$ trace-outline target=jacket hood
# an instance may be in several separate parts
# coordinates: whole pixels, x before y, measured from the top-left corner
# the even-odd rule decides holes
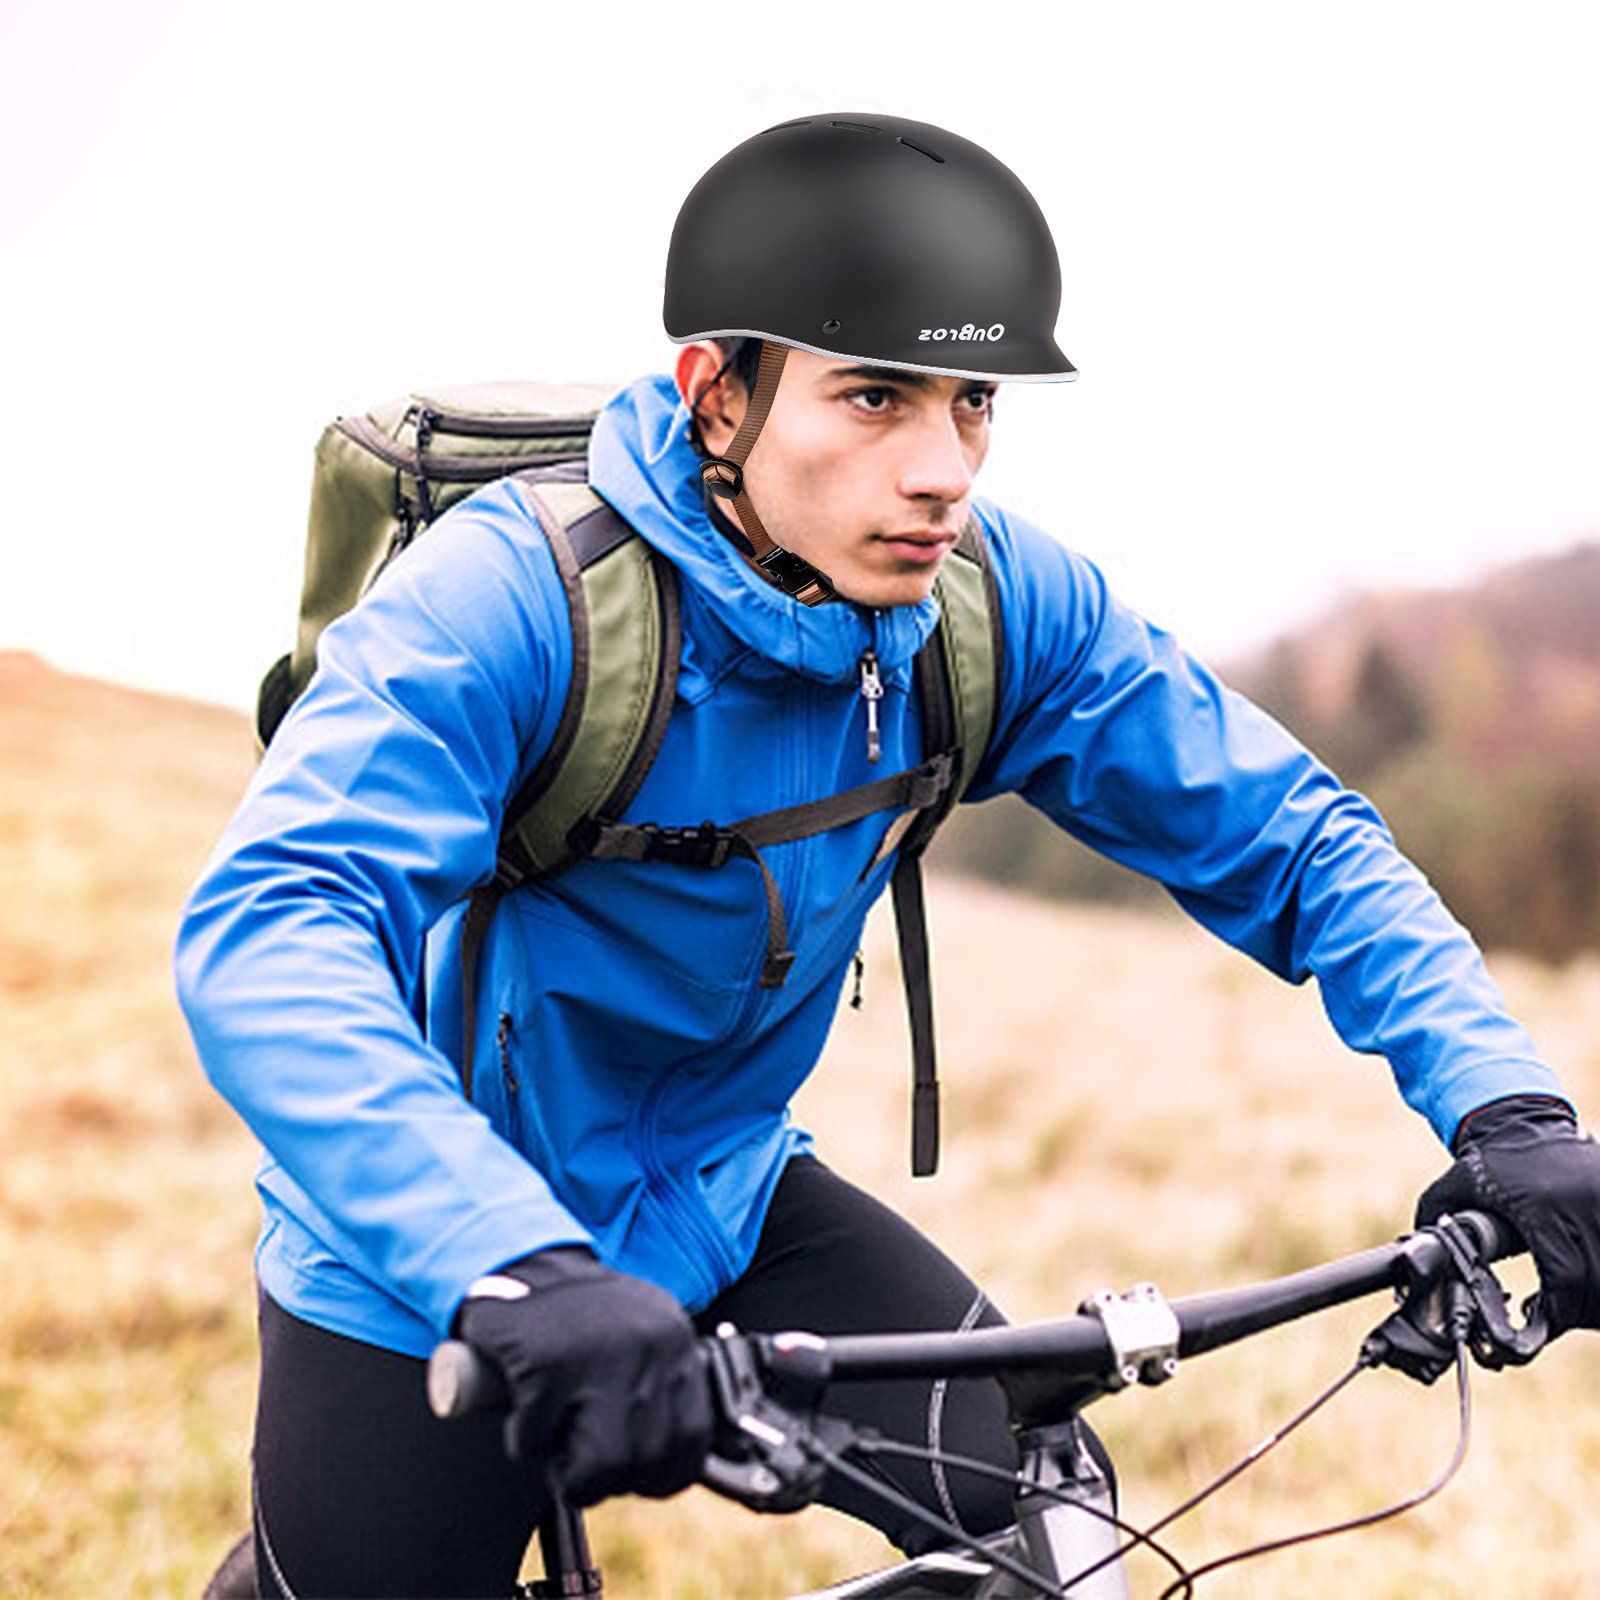
[[[808,608],[762,579],[711,521],[700,491],[698,457],[689,439],[689,412],[669,374],[652,374],[623,387],[608,401],[595,422],[588,451],[589,481],[595,489],[710,602],[708,609],[738,640],[772,662],[813,679],[834,682],[855,677],[862,652],[872,646],[886,675],[904,670],[939,621],[939,604],[933,595],[914,605],[874,608],[841,599]]]

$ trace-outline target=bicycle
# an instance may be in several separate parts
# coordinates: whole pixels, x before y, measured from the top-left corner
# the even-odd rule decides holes
[[[714,1490],[762,1512],[791,1512],[812,1503],[830,1469],[899,1505],[949,1542],[940,1550],[797,1596],[792,1600],[1035,1600],[1129,1600],[1124,1554],[1142,1544],[1175,1572],[1157,1600],[1192,1597],[1196,1580],[1227,1565],[1399,1515],[1437,1494],[1461,1466],[1471,1431],[1467,1355],[1490,1370],[1531,1361],[1549,1337],[1537,1296],[1528,1297],[1518,1326],[1489,1263],[1520,1251],[1521,1241],[1488,1215],[1464,1212],[1372,1249],[1264,1283],[1168,1301],[1148,1282],[1119,1295],[1101,1289],[1064,1320],[950,1333],[871,1334],[826,1338],[804,1332],[742,1334],[727,1324],[704,1343],[717,1420],[716,1439],[701,1479]],[[1181,1361],[1386,1288],[1395,1290],[1397,1308],[1366,1336],[1351,1367],[1246,1456],[1149,1527],[1137,1529],[1116,1514],[1107,1481],[1083,1440],[1079,1414],[1093,1401],[1134,1385],[1162,1385],[1176,1375]],[[1451,1461],[1427,1488],[1379,1511],[1246,1547],[1188,1569],[1156,1536],[1264,1456],[1364,1371],[1389,1366],[1429,1385],[1454,1368],[1462,1429]],[[853,1379],[990,1376],[1004,1379],[1021,1458],[1015,1473],[958,1455],[882,1438],[825,1414],[828,1386]],[[1015,1524],[997,1533],[977,1538],[910,1501],[858,1463],[873,1454],[920,1458],[1014,1483]],[[545,1578],[518,1585],[517,1600],[604,1595],[601,1574],[591,1558],[582,1513],[557,1501],[538,1528]],[[429,1402],[441,1417],[506,1406],[508,1394],[497,1370],[471,1346],[448,1340],[435,1350],[428,1372]],[[235,1547],[205,1593],[208,1600],[254,1593],[248,1538]]]

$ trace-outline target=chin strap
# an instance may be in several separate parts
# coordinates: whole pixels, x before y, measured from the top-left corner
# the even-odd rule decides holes
[[[796,555],[776,545],[768,535],[745,490],[743,466],[770,411],[790,347],[772,340],[764,340],[759,368],[745,416],[723,456],[708,456],[700,465],[703,482],[711,494],[732,503],[750,543],[756,564],[766,579],[803,604],[814,606],[836,597],[829,577]]]

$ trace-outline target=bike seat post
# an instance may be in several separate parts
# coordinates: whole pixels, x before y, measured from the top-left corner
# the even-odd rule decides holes
[[[549,1597],[594,1597],[602,1594],[600,1575],[591,1560],[582,1513],[556,1495],[537,1528],[544,1577],[527,1587],[527,1593],[539,1600]]]
[[[1092,1511],[1114,1512],[1110,1483],[1085,1443],[1078,1418],[1064,1422],[1018,1432],[1021,1483],[1015,1501],[1018,1529],[1028,1560],[1042,1576],[1058,1582],[1114,1553],[1120,1540],[1116,1527]],[[1074,1600],[1130,1600],[1125,1571],[1119,1557],[1073,1587]],[[1080,1504],[1094,1509],[1077,1510]]]

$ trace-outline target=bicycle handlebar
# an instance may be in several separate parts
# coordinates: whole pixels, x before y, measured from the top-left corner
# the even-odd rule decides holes
[[[1420,1230],[1397,1241],[1291,1275],[1248,1286],[1187,1297],[1169,1303],[1178,1325],[1177,1355],[1185,1358],[1221,1347],[1270,1328],[1388,1287],[1417,1287],[1435,1280],[1449,1263],[1446,1248],[1434,1233]],[[946,1333],[841,1336],[823,1340],[831,1380],[902,1377],[989,1376],[1048,1366],[1073,1375],[1094,1376],[1108,1365],[1112,1352],[1106,1324],[1099,1315],[1083,1314],[1047,1322]],[[1489,1262],[1518,1252],[1521,1244],[1498,1220],[1479,1212],[1462,1212],[1454,1220],[1475,1232],[1482,1261]],[[789,1335],[772,1336],[780,1354]]]
[[[826,1338],[798,1332],[756,1336],[768,1367],[780,1370],[803,1368],[812,1383],[895,1377],[995,1376],[1047,1368],[1064,1378],[1094,1379],[1112,1371],[1113,1348],[1107,1324],[1099,1314],[1080,1314],[1046,1322],[954,1332],[851,1335]],[[1438,1279],[1450,1265],[1448,1250],[1434,1230],[1419,1230],[1394,1242],[1291,1275],[1243,1287],[1187,1297],[1170,1303],[1177,1323],[1177,1354],[1184,1358],[1221,1347],[1283,1323],[1388,1287],[1421,1289]],[[428,1366],[428,1397],[436,1416],[451,1417],[509,1405],[509,1393],[497,1368],[470,1345],[452,1339],[437,1346]],[[1475,1234],[1481,1261],[1489,1262],[1520,1251],[1520,1240],[1498,1220],[1478,1212],[1462,1212],[1454,1220]],[[707,1339],[708,1354],[723,1341]]]

